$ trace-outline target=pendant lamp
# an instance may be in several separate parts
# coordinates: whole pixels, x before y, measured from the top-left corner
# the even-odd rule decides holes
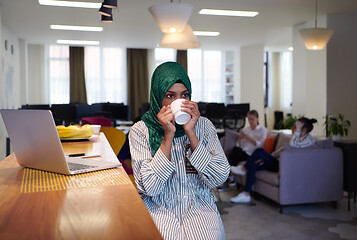
[[[191,27],[188,23],[182,32],[170,33],[165,33],[160,43],[160,47],[168,48],[172,48],[180,50],[185,50],[189,48],[197,48],[201,45],[197,37],[195,36]]]
[[[117,8],[117,0],[104,0],[103,4],[101,4],[105,7],[110,8]]]
[[[110,16],[101,15],[101,22],[106,22],[110,23],[113,22],[113,18],[111,14]]]
[[[184,29],[193,11],[193,6],[189,4],[180,2],[173,3],[172,0],[168,3],[159,3],[154,5],[149,8],[149,11],[160,28],[162,32],[167,33],[182,32]]]
[[[301,29],[299,32],[304,42],[305,46],[308,50],[320,50],[324,49],[329,40],[333,34],[334,31],[332,29],[324,28],[317,28],[317,0],[315,0],[315,28],[313,28]]]
[[[108,8],[103,6],[103,3],[100,9],[99,8],[99,13],[105,16],[112,16],[112,8]]]

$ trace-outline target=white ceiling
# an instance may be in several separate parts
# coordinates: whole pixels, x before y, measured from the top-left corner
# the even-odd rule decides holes
[[[27,43],[44,44],[55,44],[57,39],[94,40],[99,40],[103,46],[116,46],[138,48],[154,48],[160,41],[163,35],[147,9],[152,5],[170,0],[118,0],[118,9],[113,11],[114,23],[101,23],[99,14],[97,9],[91,9],[45,6],[39,5],[37,0],[0,0],[1,19],[3,24],[12,32],[21,39],[25,39]],[[202,48],[213,48],[232,49],[238,46],[261,44],[267,47],[288,47],[291,43],[292,26],[314,18],[315,10],[315,0],[182,0],[194,6],[194,12],[188,22],[194,30],[217,31],[221,33],[218,37],[198,37]],[[328,13],[341,14],[357,14],[357,0],[318,0],[318,16]],[[231,17],[198,15],[198,11],[203,8],[229,9],[236,10],[254,10],[260,13],[256,18]],[[52,30],[48,27],[52,24],[61,24],[95,26],[104,26],[104,31],[99,33]],[[95,2],[103,2],[99,0],[85,0]]]

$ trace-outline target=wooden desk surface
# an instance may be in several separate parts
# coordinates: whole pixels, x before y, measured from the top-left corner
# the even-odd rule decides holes
[[[68,176],[30,169],[20,167],[17,163],[16,157],[13,153],[0,162],[0,239],[121,239],[162,239],[145,206],[123,168],[114,169],[87,174]],[[74,153],[76,144],[82,152],[84,143],[66,143]]]

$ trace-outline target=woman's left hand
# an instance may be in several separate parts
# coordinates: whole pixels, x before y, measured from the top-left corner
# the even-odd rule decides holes
[[[188,101],[184,101],[181,106],[182,106],[182,111],[186,112],[191,115],[191,118],[183,127],[186,133],[192,132],[193,131],[194,133],[195,127],[195,126],[200,116],[200,114],[198,106],[196,102],[191,101],[187,100]]]

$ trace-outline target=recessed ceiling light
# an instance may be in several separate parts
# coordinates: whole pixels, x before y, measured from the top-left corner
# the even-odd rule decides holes
[[[79,40],[62,40],[61,39],[57,40],[57,43],[60,44],[77,45],[99,45],[99,41],[95,41]]]
[[[246,11],[228,10],[208,9],[202,9],[199,13],[199,14],[208,15],[213,15],[228,16],[232,16],[249,17],[254,17],[258,15],[260,13],[256,11]]]
[[[55,6],[70,7],[89,8],[94,8],[98,9],[101,7],[101,3],[89,2],[68,1],[66,1],[48,0],[38,0],[39,4],[42,5]]]
[[[194,31],[193,33],[197,36],[217,36],[221,34],[219,32],[207,31]]]
[[[64,30],[81,31],[94,31],[99,32],[103,31],[103,27],[97,27],[85,26],[81,26],[63,25],[50,25],[50,28],[56,30]]]
[[[293,47],[289,47],[288,49],[289,51],[293,51],[294,50]]]

